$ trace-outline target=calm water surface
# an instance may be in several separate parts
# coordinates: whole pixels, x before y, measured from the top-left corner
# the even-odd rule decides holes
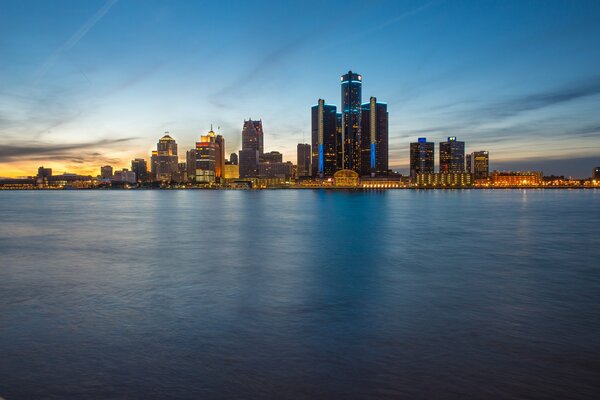
[[[591,399],[600,397],[600,191],[553,191],[549,190],[340,192],[338,191],[62,191],[0,192],[0,397],[7,399],[228,399],[233,398],[324,399],[476,399]]]

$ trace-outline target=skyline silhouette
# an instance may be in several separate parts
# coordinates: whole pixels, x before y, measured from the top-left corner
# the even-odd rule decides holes
[[[239,151],[243,119],[263,119],[266,147],[282,152],[285,160],[295,161],[296,143],[310,143],[310,107],[320,98],[339,106],[339,76],[350,68],[364,75],[364,91],[388,103],[390,168],[408,174],[409,143],[424,135],[436,143],[451,135],[466,141],[468,151],[489,150],[491,169],[536,169],[552,174],[586,177],[600,161],[600,74],[600,56],[596,49],[600,28],[595,22],[600,15],[599,2],[536,2],[380,2],[376,8],[357,2],[334,2],[315,6],[264,2],[237,5],[148,2],[139,3],[111,0],[84,2],[10,2],[0,5],[0,55],[2,59],[0,79],[0,177],[31,175],[33,169],[42,164],[58,171],[95,174],[104,163],[125,168],[134,157],[148,158],[158,138],[168,130],[185,150],[214,124],[226,138],[226,154]]]

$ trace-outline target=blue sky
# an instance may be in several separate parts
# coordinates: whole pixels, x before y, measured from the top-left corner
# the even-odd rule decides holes
[[[186,150],[214,124],[226,138],[227,153],[239,150],[241,130],[244,118],[263,119],[266,149],[282,151],[284,158],[295,162],[296,143],[310,140],[310,108],[320,97],[335,105],[340,103],[339,75],[351,69],[364,75],[363,99],[373,96],[387,103],[390,116],[390,165],[395,169],[407,173],[409,143],[422,135],[436,142],[453,135],[466,142],[467,151],[490,150],[492,169],[543,169],[545,173],[587,177],[600,161],[600,1],[330,1],[275,2],[209,1],[11,1],[0,1],[0,176],[31,175],[40,164],[62,171],[98,173],[100,164],[127,167],[132,157],[147,157],[165,130],[178,140],[182,161]]]

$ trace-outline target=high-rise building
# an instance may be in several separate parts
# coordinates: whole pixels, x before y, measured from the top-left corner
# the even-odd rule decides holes
[[[178,161],[177,144],[175,140],[166,132],[164,136],[159,141],[157,145],[157,151],[155,161],[156,165],[154,166],[155,170],[155,176],[157,180],[166,181],[171,181],[173,173],[178,172]]]
[[[466,171],[472,174],[475,180],[487,179],[489,176],[489,153],[486,151],[478,151],[470,154],[467,154],[466,159],[467,160]]]
[[[259,151],[259,156],[263,155],[264,145],[264,136],[263,131],[262,120],[256,121],[250,119],[244,122],[242,133],[242,149],[254,149]]]
[[[600,167],[595,167],[592,174],[592,179],[596,180],[600,180]]]
[[[343,120],[341,112],[337,112],[336,115],[336,169],[340,171],[343,167],[343,155],[344,153],[343,148],[342,120]]]
[[[311,145],[307,144],[297,144],[297,177],[307,177],[311,175]]]
[[[426,138],[418,138],[417,142],[410,143],[410,175],[414,180],[418,174],[427,174],[434,173],[435,158],[435,154],[434,150],[435,146],[434,142],[427,142]]]
[[[217,182],[222,177],[224,169],[224,138],[220,135],[216,135],[212,128],[207,135],[201,136],[200,141],[196,143],[195,177],[195,182],[204,184]]]
[[[113,174],[113,167],[109,165],[105,165],[107,166],[102,166],[100,169],[100,177],[103,179],[108,179],[112,178]]]
[[[362,84],[362,76],[351,71],[346,74],[342,75],[341,80],[342,133],[342,166],[338,169],[349,169],[361,173],[361,118]]]
[[[187,178],[188,182],[192,182],[195,181],[196,166],[196,162],[198,155],[197,149],[193,148],[195,149],[191,149],[186,152],[186,166]]]
[[[239,178],[257,178],[258,176],[259,155],[259,151],[250,147],[249,149],[243,149],[239,151]]]
[[[144,182],[148,180],[149,176],[146,159],[145,160],[141,158],[137,158],[131,161],[131,170],[135,173],[137,181],[142,182]]]
[[[458,173],[465,172],[465,143],[456,140],[456,137],[448,137],[448,141],[440,143],[439,156],[439,172],[444,173]]]
[[[369,102],[362,105],[361,126],[361,176],[383,176],[388,174],[388,119],[387,104],[378,102],[375,97],[371,97]]]
[[[323,99],[319,99],[318,104],[312,107],[311,116],[312,114],[312,176],[319,177],[331,176],[337,171],[337,145],[336,141],[337,131],[337,113],[336,106],[327,104]]]
[[[238,157],[237,153],[231,153],[230,158],[229,160],[231,165],[238,165]]]

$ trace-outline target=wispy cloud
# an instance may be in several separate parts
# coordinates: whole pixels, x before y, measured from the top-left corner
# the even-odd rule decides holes
[[[110,139],[104,139],[92,142],[55,145],[46,143],[28,144],[20,144],[0,145],[0,162],[7,162],[25,159],[37,159],[64,158],[79,159],[82,151],[86,150],[90,151],[94,151],[101,147],[111,146],[117,144],[134,140],[134,137],[126,137],[128,138]]]
[[[34,82],[36,82],[45,75],[48,70],[57,62],[61,55],[75,46],[110,10],[118,0],[107,0],[105,4],[91,17],[66,41],[51,54],[42,64],[35,74],[34,78]]]

